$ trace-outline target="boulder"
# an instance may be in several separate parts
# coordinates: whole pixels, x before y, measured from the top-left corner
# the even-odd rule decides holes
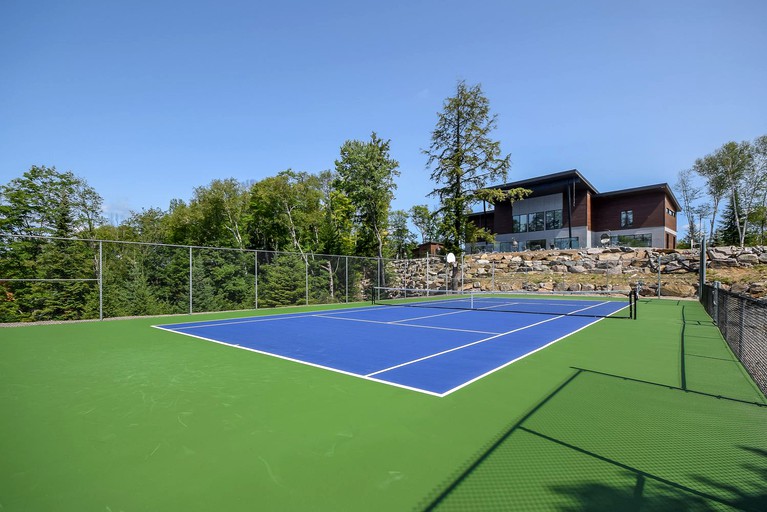
[[[686,297],[691,297],[695,295],[695,289],[693,286],[683,283],[662,283],[661,288],[661,296]]]
[[[758,264],[760,261],[759,257],[755,254],[751,253],[744,253],[737,256],[737,262],[741,264],[751,264],[749,265]]]
[[[730,291],[735,294],[742,294],[746,293],[749,289],[749,285],[745,283],[733,283],[730,287]]]

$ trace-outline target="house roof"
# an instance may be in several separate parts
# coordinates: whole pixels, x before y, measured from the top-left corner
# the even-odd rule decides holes
[[[627,189],[623,189],[602,193],[596,194],[596,198],[611,197],[622,195],[627,195],[645,192],[657,191],[659,190],[664,192],[671,200],[677,212],[682,211],[682,209],[672,190],[667,183],[657,184]]]
[[[663,183],[646,186],[618,190],[601,193],[576,169],[572,169],[565,171],[526,179],[495,186],[489,188],[502,189],[540,187],[550,187],[560,185],[566,185],[574,183],[581,183],[587,187],[592,193],[597,198],[654,191],[661,190],[668,195],[676,211],[682,211],[681,207],[672,190],[667,183]]]
[[[598,193],[597,189],[576,169],[572,169],[566,171],[535,177],[495,186],[490,188],[506,189],[522,187],[523,188],[534,186],[549,186],[562,184],[563,185],[580,182],[587,186],[594,194]]]

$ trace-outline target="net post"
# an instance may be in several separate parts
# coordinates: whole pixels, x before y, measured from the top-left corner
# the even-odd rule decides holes
[[[637,318],[638,294],[637,290],[632,290],[630,293],[630,304],[631,304],[630,308],[632,316],[632,319],[636,320]]]

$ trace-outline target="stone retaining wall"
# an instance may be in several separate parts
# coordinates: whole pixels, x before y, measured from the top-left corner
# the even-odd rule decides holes
[[[507,291],[514,290],[626,290],[639,284],[640,294],[657,296],[660,280],[660,295],[686,297],[693,297],[697,292],[700,259],[698,250],[681,250],[618,248],[592,248],[577,250],[553,250],[466,255],[456,268],[454,276],[446,276],[444,260],[430,257],[428,267],[425,259],[393,262],[394,274],[389,281],[394,287],[446,289],[446,280],[454,280],[454,288]],[[708,268],[747,268],[767,263],[767,246],[741,249],[733,247],[715,247],[707,250]],[[733,284],[739,293],[763,294],[767,286],[762,282]]]

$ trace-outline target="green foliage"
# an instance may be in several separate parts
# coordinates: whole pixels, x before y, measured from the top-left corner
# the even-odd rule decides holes
[[[256,183],[251,187],[248,212],[244,222],[246,231],[249,237],[251,248],[271,250],[294,250],[302,253],[315,251],[319,245],[320,227],[324,218],[321,208],[323,195],[320,177],[309,173],[286,170]]]
[[[758,212],[761,207],[767,206],[767,136],[762,136],[751,142],[728,142],[709,155],[696,160],[693,170],[705,179],[711,213],[709,233],[713,234],[719,202],[727,196],[731,204],[727,213],[731,218],[725,220],[723,240],[728,240],[733,244],[743,246],[752,238],[752,219],[758,219]],[[737,239],[733,238],[733,233],[737,233]]]
[[[390,213],[389,223],[391,230],[389,237],[390,245],[395,258],[409,258],[416,245],[415,242],[415,237],[408,227],[408,223],[409,215],[403,210],[396,210]]]
[[[421,235],[421,243],[440,240],[439,223],[439,219],[438,212],[430,210],[429,205],[415,205],[410,210],[410,216],[413,223],[419,231]]]
[[[490,134],[496,127],[496,115],[491,115],[488,99],[484,95],[480,85],[468,86],[463,80],[457,84],[456,95],[445,100],[434,131],[430,148],[422,152],[428,156],[427,167],[431,168],[431,179],[438,184],[431,194],[439,198],[443,232],[446,251],[460,252],[464,243],[474,241],[483,233],[467,220],[472,206],[483,199],[493,201],[510,200],[520,192],[512,191],[511,195],[499,191],[493,192],[486,190],[488,185],[497,180],[506,180],[510,164],[510,155],[501,156],[500,143],[491,139]]]
[[[259,304],[268,307],[295,305],[306,303],[306,267],[304,262],[297,254],[289,253],[280,253],[278,254],[271,254],[268,263],[259,264]]]
[[[0,247],[0,277],[11,279],[38,279],[57,280],[48,282],[18,281],[6,281],[0,288],[4,300],[0,312],[3,321],[74,319],[97,316],[98,295],[93,281],[67,281],[73,279],[96,279],[97,263],[94,257],[95,244],[55,239],[3,237]],[[7,234],[69,238],[77,236],[85,238],[92,236],[98,223],[102,222],[100,196],[83,180],[69,172],[61,173],[52,168],[34,166],[20,177],[0,187],[0,232]]]
[[[394,179],[400,174],[398,169],[399,163],[389,156],[390,140],[384,141],[373,132],[369,142],[354,140],[346,141],[341,148],[340,157],[335,163],[337,175],[335,188],[346,195],[354,209],[354,215],[356,235],[356,255],[383,257],[387,238],[390,204],[394,197],[393,190],[397,188]]]

